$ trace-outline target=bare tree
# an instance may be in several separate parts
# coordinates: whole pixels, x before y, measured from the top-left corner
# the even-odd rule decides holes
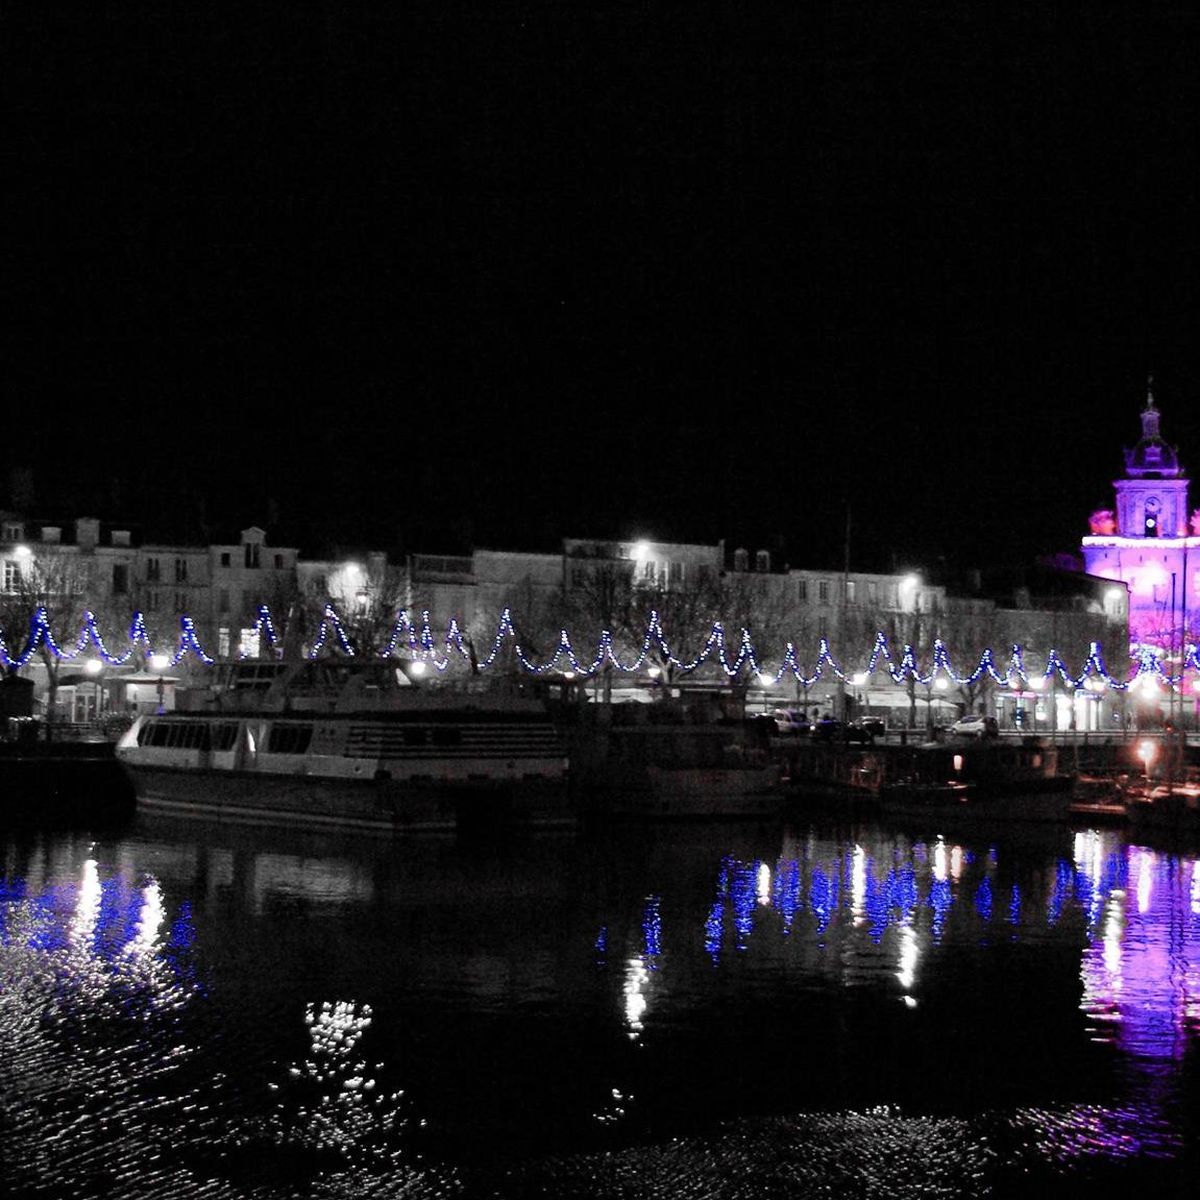
[[[389,646],[406,593],[407,579],[403,568],[389,564],[380,556],[371,556],[366,569],[333,566],[296,583],[294,588],[288,583],[281,583],[273,600],[282,612],[284,653],[288,657],[297,656],[305,645],[312,649],[323,621],[327,627],[325,649],[332,653],[340,647],[339,639],[328,631],[327,608],[332,605],[354,654],[367,657],[378,656]]]
[[[47,676],[46,713],[48,726],[54,723],[57,713],[57,697],[64,660],[53,648],[45,632],[36,630],[33,620],[40,609],[46,610],[51,635],[62,650],[72,651],[84,623],[84,615],[93,583],[92,560],[73,554],[57,552],[23,558],[0,598],[0,627],[4,631],[10,662],[23,658],[31,650]],[[10,664],[9,674],[15,674],[21,669]]]
[[[635,564],[630,560],[614,558],[587,558],[581,557],[568,562],[569,576],[564,582],[561,604],[564,623],[574,647],[597,646],[603,630],[613,635],[615,650],[629,652],[625,636],[633,621],[634,593],[633,575]],[[607,656],[599,668],[605,703],[611,702],[613,666]]]

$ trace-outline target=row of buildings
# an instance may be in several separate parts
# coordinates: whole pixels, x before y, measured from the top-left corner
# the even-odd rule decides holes
[[[397,561],[381,549],[327,559],[307,558],[297,546],[274,546],[267,531],[254,525],[223,541],[202,545],[143,541],[134,529],[87,516],[59,524],[15,511],[0,512],[0,621],[10,655],[19,649],[33,607],[45,604],[60,638],[73,643],[83,609],[91,609],[113,650],[123,650],[132,613],[139,611],[157,646],[174,652],[183,616],[190,617],[207,652],[217,658],[265,653],[256,612],[266,603],[284,638],[310,649],[325,602],[331,602],[361,649],[385,648],[401,608],[419,623],[424,612],[437,645],[453,620],[476,662],[488,660],[502,613],[508,609],[527,660],[546,662],[566,629],[582,660],[590,660],[601,628],[610,630],[625,662],[637,656],[652,609],[677,658],[691,661],[705,649],[715,621],[722,621],[731,658],[737,652],[742,627],[750,630],[763,674],[774,676],[791,642],[803,676],[813,676],[823,639],[849,679],[837,684],[831,671],[807,686],[789,675],[757,696],[814,707],[853,706],[911,714],[920,700],[928,717],[987,706],[1006,725],[1107,729],[1128,719],[1126,697],[1110,695],[1093,679],[1085,689],[1062,686],[1061,676],[1041,679],[1052,651],[1078,676],[1093,642],[1102,646],[1114,677],[1129,675],[1127,648],[1178,662],[1191,635],[1188,563],[1200,568],[1200,515],[1188,515],[1187,480],[1174,449],[1162,441],[1154,398],[1148,395],[1139,443],[1127,452],[1113,510],[1093,514],[1078,563],[1037,563],[1023,570],[885,574],[810,569],[779,562],[766,550],[706,543],[566,538],[554,553],[479,548],[466,555],[410,554]],[[1013,646],[1021,645],[1032,684],[994,688],[985,675],[977,687],[900,688],[881,670],[867,671],[879,633],[897,656],[910,644],[926,669],[941,638],[959,675],[971,672],[989,647],[1003,672]],[[73,716],[87,715],[104,693],[61,681],[61,702]],[[649,657],[643,684],[683,683],[667,659]],[[725,678],[712,655],[688,680]],[[197,661],[186,658],[175,673],[185,679]]]

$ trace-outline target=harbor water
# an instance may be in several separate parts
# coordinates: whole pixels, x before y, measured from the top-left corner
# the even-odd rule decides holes
[[[14,1197],[771,1197],[1100,1196],[1152,1186],[1160,1197],[1194,1194],[1200,1107],[1200,869],[1196,847],[1137,844],[1122,830],[1057,827],[997,832],[809,821],[655,823],[553,833],[491,830],[397,838],[315,835],[140,815],[112,827],[23,828],[0,833],[0,1191]]]

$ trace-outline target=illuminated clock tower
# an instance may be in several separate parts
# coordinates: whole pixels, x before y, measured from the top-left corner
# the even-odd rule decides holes
[[[1160,415],[1150,389],[1141,415],[1142,437],[1133,448],[1125,450],[1125,477],[1114,482],[1116,507],[1091,514],[1090,535],[1082,540],[1085,572],[1127,583],[1129,590],[1131,648],[1154,647],[1170,655],[1194,640],[1190,617],[1200,580],[1195,574],[1200,565],[1200,513],[1189,513],[1188,482],[1175,449],[1160,436]]]

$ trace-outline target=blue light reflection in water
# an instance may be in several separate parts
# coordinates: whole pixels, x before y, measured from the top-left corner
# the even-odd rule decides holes
[[[312,845],[292,854],[272,836],[137,842],[99,848],[64,845],[10,853],[0,883],[0,1033],[5,1049],[2,1098],[19,1096],[10,1129],[18,1171],[49,1171],[33,1148],[47,1137],[117,1177],[159,1156],[171,1185],[150,1178],[145,1194],[186,1195],[188,1172],[204,1173],[214,1195],[273,1195],[277,1178],[238,1180],[237,1170],[294,1171],[327,1187],[363,1171],[366,1193],[418,1177],[430,1196],[457,1193],[456,1166],[502,1152],[525,1160],[587,1150],[589,1136],[606,1137],[605,1152],[634,1155],[637,1144],[771,1114],[791,1114],[793,1139],[818,1112],[829,1117],[810,1150],[854,1133],[846,1161],[869,1161],[885,1178],[897,1144],[931,1129],[905,1123],[939,1112],[962,1159],[1068,1172],[1087,1162],[1179,1155],[1186,1135],[1178,1113],[1180,1070],[1200,1028],[1200,873],[1194,856],[1128,845],[1114,832],[1086,831],[1032,847],[907,836],[890,830],[741,832],[718,826],[625,842],[529,842],[511,850],[406,845],[381,851]],[[101,1095],[113,1105],[91,1142],[80,1119]],[[450,1166],[417,1168],[412,1145],[435,1145]],[[515,1182],[492,1179],[492,1195],[523,1194]],[[716,1139],[703,1143],[690,1170],[712,1161]],[[115,1151],[100,1136],[121,1129]]]

